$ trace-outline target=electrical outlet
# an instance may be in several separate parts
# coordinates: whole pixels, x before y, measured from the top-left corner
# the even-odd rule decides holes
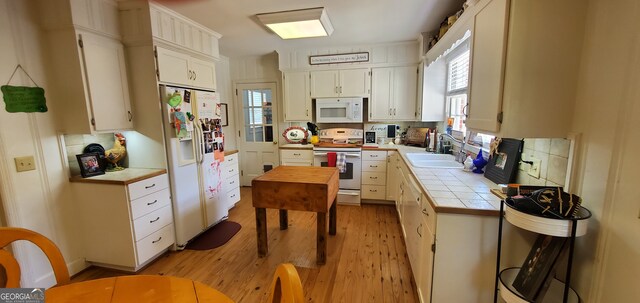
[[[531,157],[527,160],[533,162],[529,169],[528,174],[533,177],[539,179],[540,177],[540,172],[541,160],[533,157]]]
[[[35,166],[34,156],[25,156],[23,157],[18,157],[14,158],[15,163],[16,167],[16,171],[19,172],[34,170],[36,169]]]

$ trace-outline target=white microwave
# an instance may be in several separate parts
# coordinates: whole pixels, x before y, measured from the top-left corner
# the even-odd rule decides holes
[[[362,115],[363,109],[363,98],[320,98],[316,100],[316,123],[362,123],[363,121]]]

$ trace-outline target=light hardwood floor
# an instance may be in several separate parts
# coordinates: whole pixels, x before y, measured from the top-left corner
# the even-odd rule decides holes
[[[327,263],[321,266],[316,265],[316,218],[314,213],[294,211],[289,211],[289,230],[279,231],[278,210],[267,209],[269,253],[265,258],[258,258],[254,209],[251,202],[251,189],[245,186],[241,191],[242,200],[230,211],[229,220],[240,223],[243,227],[229,242],[218,248],[205,251],[186,250],[166,253],[138,274],[155,274],[185,277],[202,282],[224,293],[237,302],[266,302],[273,273],[278,264],[288,262],[295,265],[302,281],[307,302],[418,302],[400,226],[394,207],[381,205],[337,206],[337,236],[328,236]],[[73,277],[72,282],[122,275],[127,273],[92,267]]]

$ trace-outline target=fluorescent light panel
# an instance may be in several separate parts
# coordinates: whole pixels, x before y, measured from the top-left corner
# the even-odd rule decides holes
[[[333,32],[333,28],[323,7],[308,9],[281,12],[262,14],[258,14],[257,18],[264,24],[283,39],[292,39],[314,37],[329,36]]]

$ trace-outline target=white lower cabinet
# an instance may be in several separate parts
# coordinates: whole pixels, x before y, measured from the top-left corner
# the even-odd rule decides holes
[[[445,303],[451,302],[462,303],[492,302],[494,289],[497,241],[498,237],[498,216],[450,213],[445,211],[436,213],[428,196],[423,193],[418,182],[411,173],[404,160],[400,159],[395,169],[398,175],[399,189],[396,202],[408,257],[419,296],[420,302]],[[502,235],[514,245],[503,251],[503,266],[519,266],[529,250],[531,237],[505,225]]]
[[[362,152],[362,168],[361,185],[362,183],[361,191],[362,199],[385,200],[386,198],[387,156],[387,151],[368,151],[366,150]]]
[[[235,206],[236,203],[240,201],[240,174],[238,156],[238,152],[236,154],[225,156],[225,160],[222,165],[223,191],[223,195],[222,199],[227,208],[229,209]]]
[[[281,165],[286,166],[313,166],[314,162],[313,155],[313,150],[309,149],[310,150],[299,149],[301,150],[280,150],[280,159]]]
[[[167,174],[161,175],[141,180],[125,185],[126,182],[96,183],[72,182],[72,187],[78,202],[79,216],[82,220],[82,232],[86,261],[96,265],[129,271],[136,271],[151,261],[160,254],[174,244],[174,237],[173,218]]]

